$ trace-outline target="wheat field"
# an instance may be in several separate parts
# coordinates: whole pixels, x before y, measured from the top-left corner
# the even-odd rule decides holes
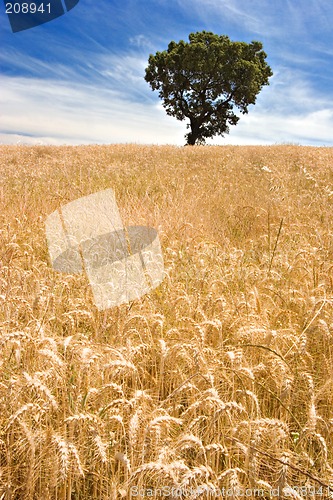
[[[104,146],[0,146],[0,500],[95,500],[143,498],[270,498],[329,498],[333,479],[333,149],[289,145],[263,146],[149,146],[128,144]],[[50,264],[45,233],[45,218],[68,201],[111,187],[114,191],[124,225],[146,225],[158,229],[167,276],[159,287],[138,300],[102,312],[96,309],[86,276],[57,273]]]

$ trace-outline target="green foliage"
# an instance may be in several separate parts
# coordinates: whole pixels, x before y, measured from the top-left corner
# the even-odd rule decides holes
[[[192,130],[186,136],[187,144],[204,143],[206,138],[224,134],[229,132],[229,125],[236,125],[239,119],[234,113],[234,107],[238,108],[243,114],[247,113],[249,104],[255,104],[256,98],[263,86],[269,84],[268,80],[272,73],[271,69],[266,62],[266,54],[262,49],[262,42],[254,41],[249,44],[244,42],[234,42],[224,35],[217,35],[211,32],[203,31],[189,34],[189,43],[182,40],[178,43],[171,41],[167,50],[150,55],[146,70],[145,79],[154,90],[158,90],[167,114],[181,120],[188,118],[191,122],[186,126]]]

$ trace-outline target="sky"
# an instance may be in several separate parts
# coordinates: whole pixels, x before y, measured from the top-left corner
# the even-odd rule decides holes
[[[237,125],[230,127],[230,134],[207,141],[209,144],[262,145],[286,143],[320,146],[333,146],[333,0],[80,0],[76,6],[64,15],[37,27],[13,33],[5,9],[4,1],[0,5],[0,144],[43,144],[62,145],[130,143],[184,145],[186,122],[167,116],[157,92],[153,92],[144,77],[149,55],[166,49],[170,41],[188,40],[189,33],[205,30],[229,36],[234,41],[261,41],[273,73],[269,86],[263,87],[255,105],[249,105],[248,115],[242,115]]]

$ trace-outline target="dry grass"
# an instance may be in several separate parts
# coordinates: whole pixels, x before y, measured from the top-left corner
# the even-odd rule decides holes
[[[118,145],[77,147],[0,146],[0,499],[76,500],[132,498],[140,488],[161,496],[162,488],[175,488],[172,498],[214,498],[213,489],[234,488],[233,498],[241,498],[236,489],[261,488],[268,499],[273,488],[280,488],[280,498],[284,498],[283,488],[302,487],[292,498],[304,498],[311,487],[323,492],[321,498],[328,498],[327,485],[333,484],[333,215],[333,149],[291,146],[257,147],[197,147],[189,148]],[[66,202],[112,186],[125,225],[149,225],[159,230],[168,278],[154,292],[133,303],[99,313],[94,305],[86,277],[58,274],[49,265],[44,226],[46,216]]]

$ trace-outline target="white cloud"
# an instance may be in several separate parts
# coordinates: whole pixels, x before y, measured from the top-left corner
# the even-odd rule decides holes
[[[133,52],[119,55],[102,53],[89,61],[90,80],[73,69],[56,72],[49,63],[42,63],[41,75],[37,77],[0,76],[0,118],[1,124],[0,143],[15,143],[19,141],[26,143],[73,144],[131,142],[161,144],[165,143],[184,144],[184,135],[187,131],[186,123],[167,116],[160,102],[144,80],[145,59],[136,56]],[[223,138],[215,138],[212,143],[255,144],[266,144],[280,142],[296,142],[304,144],[319,144],[333,145],[333,108],[325,95],[319,93],[301,71],[293,70],[286,66],[277,66],[274,71],[270,86],[264,88],[258,97],[256,106],[250,106],[248,115],[242,115],[238,125],[230,128],[230,134]],[[24,64],[31,64],[30,59]]]
[[[236,127],[230,128],[230,134],[223,139],[219,138],[216,142],[220,144],[230,143],[235,144],[270,144],[288,142],[293,142],[306,145],[333,145],[332,131],[333,127],[333,107],[324,95],[318,93],[308,81],[302,78],[302,74],[295,71],[291,71],[286,68],[278,68],[270,86],[264,88],[258,97],[256,106],[250,106],[248,115],[242,115]]]
[[[225,139],[218,139],[217,143],[222,144],[241,144],[246,145],[283,143],[288,142],[306,145],[320,145],[332,146],[333,144],[331,131],[333,127],[333,110],[328,109],[306,114],[302,116],[298,115],[291,115],[287,116],[265,113],[258,113],[244,117]]]
[[[102,77],[106,80],[100,82],[101,85],[110,86],[114,89],[117,89],[122,95],[130,100],[143,100],[147,101],[151,100],[151,92],[148,85],[144,80],[145,70],[147,63],[146,59],[140,58],[135,54],[127,53],[120,56],[115,54],[110,54],[96,55],[91,70]]]
[[[257,34],[264,35],[268,33],[272,36],[274,32],[280,30],[276,24],[276,17],[274,23],[274,2],[263,4],[262,0],[252,0],[250,4],[247,0],[205,0],[204,6],[202,0],[178,0],[179,6],[185,11],[195,12],[198,17],[208,25],[218,25],[225,26],[227,20],[230,26],[238,26],[244,28],[250,32]],[[214,32],[214,29],[209,30]]]
[[[0,86],[2,90],[0,101],[2,131],[0,136],[3,143],[20,141],[24,143],[43,142],[41,143],[66,144],[131,142],[146,143],[170,143],[178,141],[182,143],[182,127],[177,121],[170,118],[155,104],[147,104],[128,102],[120,93],[97,86],[19,77],[0,77]]]
[[[331,21],[333,14],[333,3],[329,0],[308,0],[305,6],[303,0],[279,0],[279,2],[269,2],[261,0],[222,0],[205,0],[204,7],[202,0],[178,0],[179,6],[185,11],[195,11],[198,16],[207,23],[215,23],[220,22],[223,26],[227,20],[234,25],[246,30],[251,33],[278,39],[283,43],[288,32],[287,41],[310,32],[318,33],[318,30],[325,31],[331,31]]]
[[[186,131],[186,123],[167,116],[160,102],[130,102],[118,91],[106,89],[101,86],[18,77],[0,77],[1,90],[0,101],[2,132],[0,136],[0,143],[27,143],[70,144],[126,142],[183,144]],[[217,144],[229,143],[236,144],[265,144],[281,142],[295,142],[303,144],[315,144],[332,145],[333,110],[324,99],[314,95],[313,90],[303,81],[294,77],[293,83],[291,75],[281,71],[276,77],[271,86],[264,89],[255,106],[250,106],[248,115],[242,115],[238,125],[230,128],[230,134],[223,138],[217,138],[212,141]]]
[[[130,44],[136,47],[152,49],[153,45],[151,41],[148,37],[143,34],[140,34],[129,38],[129,40]]]

